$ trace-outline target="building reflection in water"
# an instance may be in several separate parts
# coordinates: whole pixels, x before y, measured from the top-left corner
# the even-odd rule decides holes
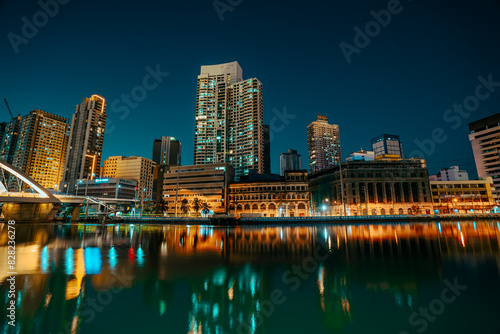
[[[496,222],[473,222],[389,225],[239,227],[232,228],[200,226],[80,225],[17,225],[16,230],[18,308],[23,331],[38,326],[49,331],[75,332],[86,325],[85,313],[89,298],[101,292],[116,289],[130,290],[135,286],[143,286],[142,297],[144,306],[165,318],[178,299],[180,285],[187,285],[186,298],[189,302],[186,312],[184,330],[189,333],[220,332],[259,332],[260,325],[272,320],[266,312],[266,304],[275,288],[288,295],[293,292],[290,285],[283,280],[283,273],[295,266],[304,266],[304,259],[312,259],[318,263],[306,279],[314,282],[317,313],[325,326],[336,332],[352,321],[356,303],[352,297],[352,286],[362,286],[367,293],[384,294],[391,298],[397,307],[412,310],[419,297],[419,289],[422,282],[442,282],[445,277],[442,262],[466,259],[469,264],[476,265],[482,261],[495,261],[500,274],[499,248],[500,223]],[[0,281],[3,300],[0,306],[5,307],[7,288],[7,264],[3,260],[0,264]],[[0,230],[0,257],[7,258],[7,229],[5,223]],[[328,255],[326,260],[314,260],[319,249]]]

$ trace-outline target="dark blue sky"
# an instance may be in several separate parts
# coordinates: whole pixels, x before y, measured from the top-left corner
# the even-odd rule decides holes
[[[17,54],[9,39],[9,32],[22,36],[23,16],[30,22],[41,8],[37,1],[6,0],[0,2],[0,97],[6,97],[14,111],[23,115],[36,108],[70,118],[77,103],[91,94],[101,94],[108,101],[108,117],[114,128],[105,135],[103,155],[137,155],[151,158],[152,140],[163,135],[177,137],[183,143],[183,164],[192,164],[196,81],[201,66],[237,60],[242,65],[244,78],[256,77],[263,83],[265,121],[269,122],[277,116],[273,109],[295,116],[287,119],[284,127],[277,120],[271,149],[273,173],[279,171],[279,153],[291,148],[297,149],[303,158],[303,167],[307,168],[307,147],[306,126],[321,113],[340,126],[343,157],[360,148],[369,148],[371,138],[383,133],[400,134],[406,155],[418,149],[415,141],[428,139],[436,128],[441,128],[448,138],[437,145],[432,153],[423,155],[428,159],[430,172],[455,164],[476,173],[468,136],[467,123],[500,111],[500,88],[483,101],[458,127],[457,113],[447,122],[442,118],[447,109],[474,94],[480,76],[500,82],[500,0],[455,1],[402,0],[390,22],[347,62],[339,46],[342,41],[354,45],[355,27],[363,29],[373,18],[369,11],[387,9],[389,1],[299,1],[223,0],[219,2],[238,4],[220,18],[211,1],[91,1],[73,0],[59,6],[58,13],[43,23],[44,16],[38,15],[39,31],[17,46]],[[171,73],[123,118],[124,114],[110,104],[142,83],[148,66],[155,68],[158,63],[161,71]],[[0,121],[9,121],[8,110],[1,108]]]

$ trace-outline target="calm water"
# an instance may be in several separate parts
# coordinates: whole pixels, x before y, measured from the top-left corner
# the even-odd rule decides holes
[[[295,227],[244,227],[228,228],[191,226],[127,225],[16,225],[17,261],[17,327],[8,326],[5,316],[8,301],[7,226],[0,226],[0,303],[1,309],[0,330],[4,333],[317,333],[500,333],[499,313],[500,309],[500,222],[447,223]]]

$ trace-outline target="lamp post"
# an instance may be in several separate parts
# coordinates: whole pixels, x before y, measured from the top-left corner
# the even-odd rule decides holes
[[[118,197],[119,190],[121,187],[121,186],[119,183],[116,188],[115,195],[115,199],[119,198]]]
[[[455,198],[452,200],[453,208],[453,213],[455,213],[455,203],[458,201],[457,198]]]

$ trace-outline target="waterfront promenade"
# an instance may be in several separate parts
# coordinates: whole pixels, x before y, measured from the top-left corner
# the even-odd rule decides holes
[[[450,221],[465,220],[469,221],[478,220],[491,220],[500,219],[500,214],[486,213],[479,213],[475,214],[444,214],[422,215],[383,215],[361,216],[322,216],[300,217],[247,217],[236,219],[232,216],[225,219],[216,219],[208,217],[165,217],[157,215],[143,216],[123,216],[123,221],[133,223],[168,224],[190,224],[213,225],[262,225],[271,224],[284,225],[297,224],[301,225],[314,224],[336,224],[377,223],[381,224],[394,223],[417,222]],[[108,223],[113,221],[107,221]]]

